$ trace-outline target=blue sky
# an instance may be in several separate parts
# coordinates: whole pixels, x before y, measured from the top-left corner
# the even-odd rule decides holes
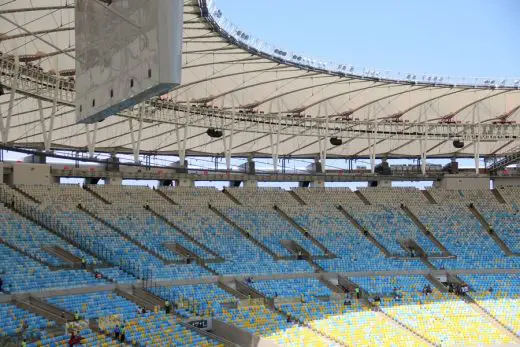
[[[423,74],[476,77],[520,77],[520,47],[518,43],[520,0],[439,0],[435,1],[405,0],[365,0],[361,1],[343,0],[266,0],[258,1],[214,0],[227,18],[250,34],[284,49],[323,59],[362,67]]]

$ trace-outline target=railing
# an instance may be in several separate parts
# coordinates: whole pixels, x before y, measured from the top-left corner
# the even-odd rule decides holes
[[[221,10],[217,8],[215,0],[201,1],[202,12],[205,16],[207,20],[216,24],[224,36],[230,36],[235,40],[237,44],[242,45],[251,51],[257,51],[270,56],[278,60],[308,68],[323,70],[330,73],[342,74],[369,79],[386,80],[401,83],[416,83],[436,85],[459,85],[490,88],[519,88],[520,84],[520,78],[505,78],[465,77],[455,77],[426,74],[417,74],[409,72],[405,73],[361,67],[356,67],[350,64],[339,63],[310,57],[294,52],[288,52],[253,36],[245,30],[238,27],[229,20],[223,15]]]

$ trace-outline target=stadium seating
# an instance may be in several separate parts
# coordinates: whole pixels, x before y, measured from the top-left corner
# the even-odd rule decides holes
[[[165,287],[160,286],[151,288],[152,293],[164,299],[177,304],[178,309],[178,313],[182,314],[188,317],[193,315],[198,316],[208,316],[215,312],[220,312],[220,304],[225,303],[235,302],[239,300],[222,289],[215,284],[199,284],[197,285],[189,285]]]
[[[72,313],[78,312],[82,319],[95,319],[115,315],[119,315],[124,320],[134,319],[137,315],[138,306],[134,303],[111,292],[96,292],[87,294],[62,296],[58,296],[47,299],[48,303],[58,307],[64,311]]]
[[[418,260],[389,259],[373,244],[366,238],[361,236],[360,232],[333,206],[313,207],[308,207],[303,206],[296,208],[287,208],[285,211],[293,218],[295,222],[302,226],[322,244],[339,258],[332,259],[317,260],[318,264],[323,267],[328,271],[334,272],[351,271],[367,271],[401,269],[426,269],[425,265]],[[319,190],[311,189],[315,194],[319,196]]]
[[[277,205],[281,207],[290,206],[298,206],[300,205],[298,201],[290,195],[290,193],[280,188],[263,187],[261,188],[227,188],[228,192],[239,201],[241,205],[248,206],[259,206],[268,208]]]
[[[109,337],[102,334],[96,333],[89,329],[85,329],[75,333],[81,337],[81,346],[104,347],[123,346],[123,343],[118,342]],[[45,336],[40,340],[36,342],[28,344],[28,347],[63,347],[68,346],[68,342],[70,338],[70,335],[61,335],[55,337]]]
[[[210,204],[214,206],[232,206],[236,205],[232,200],[220,191],[215,188],[209,187],[200,187],[196,188],[186,187],[160,187],[159,190],[165,195],[178,205],[187,206],[206,206]]]
[[[519,275],[507,274],[489,274],[485,275],[471,274],[467,274],[458,276],[467,283],[473,291],[470,294],[478,303],[482,307],[497,319],[508,327],[519,336],[520,334],[520,279]]]
[[[75,288],[104,285],[107,284],[104,280],[95,279],[94,275],[84,270],[64,270],[52,271],[47,267],[25,256],[0,243],[0,276],[3,281],[3,291],[9,293],[18,293],[60,289],[67,288]]]
[[[288,221],[284,219],[274,210],[268,208],[250,207],[229,207],[224,212],[234,221],[243,228],[248,231],[256,238],[266,245],[270,249],[277,254],[281,256],[287,256],[294,255],[282,245],[281,240],[293,240],[308,251],[311,255],[323,255],[323,251],[314,244],[308,239],[303,236],[301,232],[291,225]]]
[[[359,190],[367,199],[372,205],[382,205],[396,209],[399,209],[400,205],[404,204],[408,206],[429,204],[430,203],[418,188],[406,187],[380,188],[359,188]]]
[[[281,315],[277,314],[263,306],[253,306],[249,307],[243,307],[236,309],[224,309],[222,314],[219,318],[228,323],[236,326],[252,333],[261,336],[282,346],[334,346],[331,342],[308,328],[292,323],[287,322],[286,318]]]
[[[513,342],[511,338],[500,331],[466,303],[451,294],[442,294],[435,292],[428,297],[419,298],[415,295],[404,295],[401,302],[389,301],[383,301],[383,310],[392,317],[426,337],[439,345],[448,346],[459,346],[461,341],[468,345],[508,344]]]
[[[98,268],[97,271],[104,277],[114,282],[121,284],[131,284],[135,283],[137,279],[133,276],[121,269],[117,267],[109,267],[105,268]]]
[[[313,272],[313,268],[306,261],[276,261],[251,241],[247,239],[236,229],[224,221],[206,206],[189,206],[185,207],[177,206],[154,206],[155,210],[161,214],[225,259],[225,263],[207,263],[209,267],[223,275],[263,275],[277,273]]]
[[[501,206],[497,206],[489,207],[487,206],[479,208],[479,211],[490,225],[491,225],[495,233],[502,239],[512,252],[520,253],[520,234],[518,231],[520,228],[520,221],[519,214],[507,205],[501,204]]]
[[[406,216],[405,212],[395,207],[389,207],[381,205],[372,205],[370,206],[355,207],[347,208],[351,215],[364,227],[373,234],[375,238],[393,254],[406,256],[410,254],[408,250],[404,249],[398,241],[400,240],[404,241],[410,239],[414,241],[424,250],[426,254],[442,253],[431,240],[423,234],[408,216]]]
[[[343,205],[347,206],[358,205],[364,205],[364,203],[353,191],[348,188],[296,188],[292,189],[305,203],[307,205],[315,207],[316,206],[332,206]]]
[[[60,266],[65,264],[63,260],[44,250],[45,247],[57,246],[65,250],[79,258],[84,258],[89,265],[95,263],[95,259],[88,254],[76,248],[50,232],[38,226],[4,206],[0,204],[0,239],[12,245],[26,253],[30,254],[39,260],[53,266]]]
[[[364,307],[357,300],[353,300],[352,304],[348,306],[341,301],[334,301],[324,302],[314,301],[307,303],[284,304],[279,307],[294,317],[309,324],[315,329],[329,336],[333,337],[347,345],[362,346],[424,346],[424,342],[414,335],[406,330],[388,324],[382,316]]]
[[[147,249],[151,250],[168,261],[179,261],[184,258],[165,246],[165,243],[175,244],[179,244],[201,258],[206,259],[213,257],[205,251],[205,250],[188,240],[175,229],[168,225],[162,220],[153,215],[142,207],[138,206],[122,205],[116,206],[113,205],[109,206],[99,206],[93,210],[97,215],[107,221]]]
[[[41,331],[51,327],[55,326],[55,322],[47,320],[43,317],[41,317],[10,304],[0,304],[0,336],[15,336],[24,332],[24,335],[40,335]],[[26,330],[24,331],[24,325]]]
[[[168,316],[164,314],[160,313],[158,314],[146,314],[125,322],[126,334],[127,341],[133,345],[140,346],[178,346],[182,347],[197,346],[206,347],[215,346],[224,347],[219,342],[198,334],[178,324],[172,316]]]
[[[413,293],[421,293],[424,287],[431,283],[423,276],[373,276],[369,277],[356,277],[351,279],[370,294],[377,294],[381,296],[388,296],[392,297],[397,288],[400,292]]]
[[[311,299],[314,297],[324,297],[331,296],[332,292],[323,284],[318,279],[312,278],[301,278],[299,279],[271,280],[265,281],[254,281],[251,286],[269,298],[299,298]]]
[[[431,259],[430,261],[439,268],[454,269],[489,268],[518,268],[520,262],[520,258],[509,257],[505,257],[504,253],[494,241],[482,228],[482,226],[466,206],[451,204],[449,205],[435,205],[413,206],[412,209],[417,217],[448,250],[458,258],[454,259]]]

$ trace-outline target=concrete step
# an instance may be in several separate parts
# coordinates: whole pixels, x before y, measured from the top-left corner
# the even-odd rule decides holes
[[[80,258],[76,256],[64,249],[58,246],[54,245],[53,246],[43,247],[42,249],[46,251],[48,253],[58,258],[67,263],[69,267],[76,268],[80,268],[82,264],[81,258]]]
[[[498,201],[503,204],[507,204],[506,200],[504,198],[498,189],[493,189],[491,190],[493,194]]]
[[[24,296],[16,297],[13,301],[14,304],[28,311],[38,315],[42,316],[59,324],[64,324],[68,321],[72,321],[74,318],[74,314],[61,309],[50,304],[36,297],[27,295],[28,296]]]
[[[187,322],[179,322],[179,324],[190,330],[194,331],[198,334],[209,338],[220,342],[223,346],[228,347],[240,347],[240,345],[229,340],[222,336],[216,334],[212,331],[208,331],[198,328],[191,324],[190,325],[190,321],[185,321]]]
[[[156,305],[154,300],[154,302],[148,300],[144,297],[140,297],[134,294],[122,289],[116,288],[115,293],[116,291],[116,294],[129,300],[144,308],[148,311],[153,311]]]

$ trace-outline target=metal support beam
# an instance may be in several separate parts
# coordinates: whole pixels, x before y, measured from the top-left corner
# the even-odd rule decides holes
[[[9,132],[10,128],[11,120],[13,114],[14,102],[17,89],[19,74],[20,64],[18,56],[14,56],[14,70],[11,79],[10,87],[11,91],[8,106],[6,119],[6,123],[4,124],[3,116],[0,113],[0,130],[2,143],[7,143],[8,141]]]
[[[51,148],[52,140],[52,135],[54,128],[54,122],[56,113],[59,94],[60,88],[59,90],[60,84],[59,73],[56,80],[55,92],[54,96],[55,96],[52,104],[51,113],[49,117],[49,125],[48,130],[45,124],[45,118],[43,104],[41,99],[38,99],[38,107],[40,118],[40,124],[41,126],[45,152],[50,152]]]
[[[377,120],[374,113],[374,119],[372,119],[372,111],[373,107],[369,105],[368,112],[368,117],[369,122],[366,123],[367,131],[370,136],[368,136],[369,153],[370,161],[370,169],[372,174],[376,173],[375,172],[375,163],[377,139]]]
[[[228,135],[223,137],[224,149],[225,153],[226,168],[227,170],[231,170],[231,158],[233,145],[234,127],[234,122],[236,114],[235,103],[233,98],[231,98],[232,110],[232,120],[231,127],[229,131]]]
[[[479,108],[477,103],[473,106],[472,119],[472,123],[477,125],[474,130],[475,130],[474,138],[473,143],[473,147],[475,166],[475,173],[479,175],[480,157],[480,137],[481,131],[480,127],[481,123],[480,114]]]
[[[94,155],[96,143],[96,139],[98,126],[97,122],[93,124],[85,124],[85,131],[87,139],[87,144],[89,155],[91,159]]]
[[[427,159],[428,137],[428,126],[424,126],[424,130],[422,138],[420,140],[421,167],[421,171],[422,175],[426,175]],[[426,107],[422,106],[421,106],[419,111],[420,113],[418,122],[423,125],[427,123],[428,113]]]
[[[279,110],[276,124],[276,129],[274,129],[274,125],[272,121],[269,123],[270,129],[270,133],[269,133],[271,152],[272,152],[273,168],[274,172],[278,171],[279,146],[280,142],[281,120],[282,114]],[[277,109],[280,110],[281,109],[280,100],[277,100]],[[269,113],[271,113],[272,107],[272,100],[269,105]]]
[[[133,119],[129,118],[128,119],[129,125],[132,144],[133,153],[134,157],[134,162],[137,164],[141,163],[140,162],[139,158],[140,152],[141,141],[143,125],[143,120],[144,114],[146,111],[145,105],[141,103],[139,113],[140,111],[140,116],[138,120],[138,129],[137,140],[135,137],[135,133],[133,125]]]

